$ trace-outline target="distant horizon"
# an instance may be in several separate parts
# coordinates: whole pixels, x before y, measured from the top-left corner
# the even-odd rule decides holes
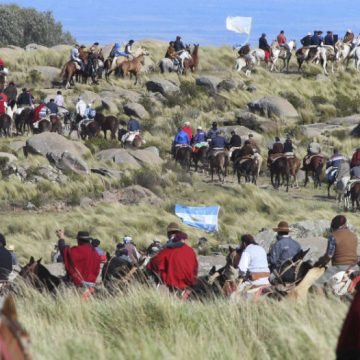
[[[296,0],[268,0],[266,4],[261,0],[252,0],[251,3],[239,0],[224,0],[219,4],[219,0],[184,0],[180,3],[171,3],[170,7],[168,1],[160,0],[147,1],[143,0],[133,0],[123,9],[116,0],[104,0],[100,3],[93,0],[84,0],[80,3],[66,0],[61,2],[53,0],[32,0],[31,6],[27,0],[17,0],[15,4],[25,7],[32,7],[40,11],[52,11],[56,20],[62,22],[64,31],[69,31],[76,38],[79,43],[89,44],[97,41],[102,44],[110,44],[116,42],[124,43],[131,39],[138,41],[143,40],[155,40],[168,42],[180,34],[185,43],[198,43],[203,46],[216,46],[242,44],[247,40],[247,36],[227,31],[225,27],[226,16],[253,16],[253,24],[250,40],[250,44],[256,44],[262,32],[266,32],[269,42],[274,39],[280,30],[285,30],[288,40],[294,39],[298,41],[309,32],[316,30],[326,31],[331,30],[342,38],[349,27],[356,35],[360,30],[357,13],[360,14],[360,1],[348,0],[346,8],[342,3],[326,0],[319,0],[315,3],[309,0],[304,0],[300,3]]]

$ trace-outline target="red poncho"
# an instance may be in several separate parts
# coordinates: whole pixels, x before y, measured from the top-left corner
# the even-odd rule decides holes
[[[159,275],[163,283],[169,287],[180,289],[187,288],[193,286],[196,282],[198,268],[198,264],[195,252],[192,248],[185,244],[176,248],[165,248],[151,260],[147,267]]]
[[[360,358],[360,292],[357,292],[344,322],[340,336],[338,341],[337,350],[338,359],[345,359],[349,358],[349,354],[359,356],[354,358]]]
[[[65,268],[71,279],[74,284],[78,286],[85,282],[95,283],[97,278],[100,271],[100,257],[95,249],[89,244],[82,244],[69,248],[64,248],[64,260]]]
[[[36,122],[40,120],[40,111],[47,105],[43,104],[39,104],[34,110],[33,119],[34,122]]]
[[[192,139],[193,134],[192,131],[191,127],[183,127],[183,128],[182,130],[187,133],[188,137],[189,137],[189,141],[193,140]]]
[[[7,103],[8,99],[6,94],[4,93],[0,93],[0,114],[6,112],[5,103]]]

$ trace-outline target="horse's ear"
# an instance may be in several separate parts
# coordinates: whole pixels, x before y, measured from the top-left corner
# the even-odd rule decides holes
[[[41,258],[37,260],[37,263],[40,264],[42,260],[42,258]]]
[[[1,312],[5,317],[13,321],[17,321],[17,313],[15,303],[13,297],[10,295],[8,295],[5,300]]]
[[[29,264],[32,265],[35,261],[34,257],[32,255],[30,258]]]

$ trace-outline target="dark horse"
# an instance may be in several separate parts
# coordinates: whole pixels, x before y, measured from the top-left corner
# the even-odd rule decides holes
[[[35,261],[34,257],[31,257],[29,263],[22,268],[20,272],[20,276],[21,276],[27,281],[28,281],[40,291],[46,290],[50,292],[55,292],[61,283],[61,279],[51,274],[47,268],[41,264],[41,259]]]
[[[358,210],[360,209],[360,181],[358,181],[353,184],[352,184],[350,192],[351,199],[352,205],[352,209],[353,211]],[[356,203],[356,208],[355,206]]]
[[[306,160],[304,158],[305,181],[304,186],[306,186],[309,180],[308,175],[309,177],[309,172],[312,173],[314,182],[314,188],[321,187],[321,180],[320,178],[324,164],[324,157],[321,155],[312,155],[311,158],[310,162],[308,165]]]
[[[175,151],[175,158],[176,162],[180,162],[179,163],[183,169],[187,169],[185,170],[190,171],[191,159],[191,154],[192,150],[190,146],[186,145],[185,146],[181,146],[176,148]]]
[[[280,156],[270,163],[270,168],[271,182],[274,188],[277,189],[282,184],[285,179],[286,182],[286,190],[288,193],[289,185],[289,173],[290,175],[289,166],[286,156]]]
[[[185,75],[187,70],[189,69],[192,71],[190,72],[195,72],[197,70],[199,62],[199,56],[198,52],[199,48],[199,44],[194,44],[194,48],[191,55],[191,59],[185,59],[184,63],[184,67],[183,74]]]
[[[3,136],[8,137],[6,136],[11,136],[10,130],[12,121],[11,122],[11,117],[5,113],[2,113],[0,116],[0,135]]]
[[[192,155],[192,160],[194,164],[195,168],[195,172],[197,172],[199,162],[201,162],[203,166],[204,170],[208,168],[208,158],[207,160],[208,147],[206,146],[202,146],[194,152],[193,150]]]
[[[119,126],[119,121],[116,117],[111,115],[109,116],[105,116],[101,113],[97,113],[94,120],[98,122],[100,124],[101,128],[101,129],[104,133],[104,137],[106,140],[107,136],[108,129],[111,133],[111,139],[114,140],[116,139],[116,134],[118,130]]]
[[[15,117],[15,122],[16,130],[18,134],[24,134],[26,130],[28,134],[30,132],[33,115],[34,113],[32,108],[27,107],[22,110],[20,114],[16,114]]]
[[[254,159],[245,157],[245,158],[238,157],[234,162],[234,174],[236,171],[239,185],[241,182],[241,177],[242,175],[245,179],[245,183],[251,182],[254,184],[256,184],[257,167]]]
[[[82,140],[84,140],[87,138],[93,138],[99,136],[101,129],[101,123],[95,120],[92,121],[86,124],[84,123],[80,125],[79,133]]]
[[[209,155],[210,169],[211,177],[211,181],[213,181],[214,171],[216,171],[218,175],[219,179],[220,182],[224,183],[226,175],[227,175],[227,169],[229,165],[229,158],[227,150],[223,150]]]

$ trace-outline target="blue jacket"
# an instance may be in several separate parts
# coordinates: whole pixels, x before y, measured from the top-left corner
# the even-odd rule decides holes
[[[333,35],[326,35],[324,40],[324,44],[326,45],[330,45],[332,46],[336,45],[334,43],[334,39]]]
[[[190,142],[188,134],[185,131],[181,130],[176,134],[174,142],[176,146],[177,145],[190,145]]]
[[[206,141],[206,136],[205,132],[201,130],[202,131],[198,131],[193,138],[193,143],[196,144]]]
[[[129,132],[132,132],[138,131],[140,130],[140,126],[139,122],[135,119],[131,119],[128,121],[127,128]]]
[[[339,155],[333,156],[331,157],[327,163],[327,168],[331,166],[338,168],[339,168],[342,162],[342,161],[346,160],[341,154],[337,154]]]
[[[54,102],[48,102],[46,105],[46,106],[50,111],[50,113],[55,114],[59,113],[58,112],[58,105]]]
[[[311,39],[311,45],[315,45],[320,46],[322,41],[322,38],[320,36],[314,35],[313,35]]]
[[[214,137],[220,132],[218,131],[220,130],[211,128],[208,132],[207,134],[207,138],[210,139],[216,138]]]
[[[211,144],[211,148],[219,148],[224,149],[227,144],[227,143],[224,137],[219,135],[217,135],[217,136],[213,138]]]
[[[280,237],[270,250],[268,258],[271,269],[279,269],[282,264],[287,260],[290,259],[302,250],[300,244],[289,236],[285,235]]]

